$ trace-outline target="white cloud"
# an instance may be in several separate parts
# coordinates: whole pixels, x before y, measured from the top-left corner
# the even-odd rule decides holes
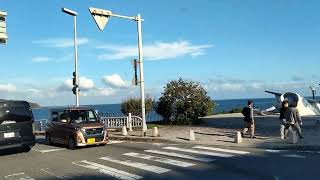
[[[33,62],[38,63],[50,62],[61,63],[66,62],[72,60],[73,60],[74,56],[74,54],[72,53],[71,53],[64,55],[65,56],[55,58],[51,57],[42,56],[34,57],[32,59]]]
[[[79,79],[80,89],[84,90],[88,90],[94,88],[94,84],[93,80],[85,77],[80,77]]]
[[[143,57],[147,60],[159,60],[172,59],[183,56],[188,56],[195,57],[206,54],[205,50],[214,46],[210,44],[202,45],[194,45],[187,41],[178,41],[176,42],[155,42],[154,44],[148,45],[143,46]],[[138,56],[137,46],[128,46],[108,45],[98,47],[98,48],[106,50],[106,53],[99,56],[98,58],[104,60],[114,60],[129,59]]]
[[[32,93],[36,94],[41,92],[41,90],[32,88],[26,90]]]
[[[95,86],[93,80],[83,76],[78,78],[80,79],[79,80],[80,90],[85,91],[87,91],[91,89],[95,88]],[[71,79],[66,79],[68,80],[64,80],[64,81],[58,88],[58,90],[63,91],[70,91],[73,87],[73,80]]]
[[[0,92],[7,92],[11,93],[12,92],[16,92],[17,89],[15,85],[11,84],[0,84]]]
[[[123,80],[120,76],[121,75],[115,74],[111,75],[108,75],[103,77],[103,81],[104,83],[113,87],[120,88],[125,88],[129,86],[129,83]]]
[[[51,61],[52,59],[49,57],[41,56],[37,56],[39,57],[34,57],[33,56],[32,61],[38,63]]]
[[[98,88],[96,89],[97,93],[96,95],[99,96],[109,96],[114,94],[116,92],[111,88]]]
[[[310,95],[308,82],[301,81],[296,81],[293,79],[285,81],[286,80],[273,82],[258,80],[246,80],[229,77],[221,76],[214,76],[207,82],[203,84],[205,88],[212,97],[220,99],[244,98],[266,97],[271,96],[264,92],[267,90],[282,93],[289,92],[293,92],[301,94],[303,96]]]
[[[49,39],[37,40],[31,43],[38,44],[49,47],[58,48],[64,48],[73,47],[74,45],[74,39],[72,38],[47,38]],[[77,44],[80,45],[87,44],[89,41],[89,39],[87,38],[77,38]]]

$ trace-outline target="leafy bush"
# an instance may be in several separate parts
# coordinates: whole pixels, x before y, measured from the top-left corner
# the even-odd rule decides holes
[[[174,124],[184,124],[199,123],[199,117],[202,117],[212,112],[214,107],[214,103],[208,95],[207,97],[207,93],[203,87],[199,83],[192,81],[183,80],[181,77],[179,80],[169,82],[166,86],[163,93],[158,102],[156,108],[156,112],[162,116],[166,122],[170,122]]]
[[[126,115],[128,115],[130,112],[133,115],[142,117],[141,112],[141,98],[134,98],[132,97],[122,101],[121,106],[121,112]],[[146,114],[152,110],[153,108],[153,101],[151,97],[147,96],[145,99],[145,106]]]
[[[237,113],[241,113],[242,112],[242,108],[240,107],[235,108],[231,109],[232,110],[217,112],[211,114],[213,115],[222,114]]]
[[[242,112],[242,108],[238,107],[239,108],[235,108],[227,112],[230,113],[241,113]]]

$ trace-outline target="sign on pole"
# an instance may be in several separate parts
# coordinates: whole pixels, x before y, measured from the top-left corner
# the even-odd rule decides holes
[[[138,85],[138,81],[137,68],[137,63],[138,63],[136,59],[135,59],[133,60],[132,61],[132,62],[134,70],[134,76],[132,81],[132,85],[136,85],[137,86]]]
[[[0,44],[5,44],[7,43],[7,39],[6,24],[6,19],[7,13],[5,11],[1,11],[0,9]]]
[[[89,10],[93,17],[99,29],[102,31],[107,23],[109,18],[112,13],[111,11],[101,9],[90,7]]]

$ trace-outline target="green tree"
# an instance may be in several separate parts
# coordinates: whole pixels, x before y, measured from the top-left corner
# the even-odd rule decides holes
[[[182,78],[178,78],[180,79],[169,82],[164,89],[164,91],[157,104],[156,108],[156,112],[162,116],[166,122],[171,122],[174,124],[186,124],[197,123],[199,122],[199,118],[209,114],[213,111],[214,107],[214,103],[208,95],[204,88],[197,82],[184,80]]]
[[[137,98],[131,97],[130,98],[123,100],[121,104],[121,112],[126,115],[128,115],[128,113],[131,113],[133,115],[142,117],[141,116],[141,98]],[[146,114],[152,110],[153,110],[153,101],[151,97],[147,96],[145,99],[145,104]]]

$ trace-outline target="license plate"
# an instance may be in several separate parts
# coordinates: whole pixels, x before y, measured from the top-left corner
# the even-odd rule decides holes
[[[11,133],[4,133],[4,138],[10,138],[15,137],[15,133],[13,132],[9,132]]]
[[[87,141],[88,144],[92,144],[95,143],[95,138],[88,138]]]

